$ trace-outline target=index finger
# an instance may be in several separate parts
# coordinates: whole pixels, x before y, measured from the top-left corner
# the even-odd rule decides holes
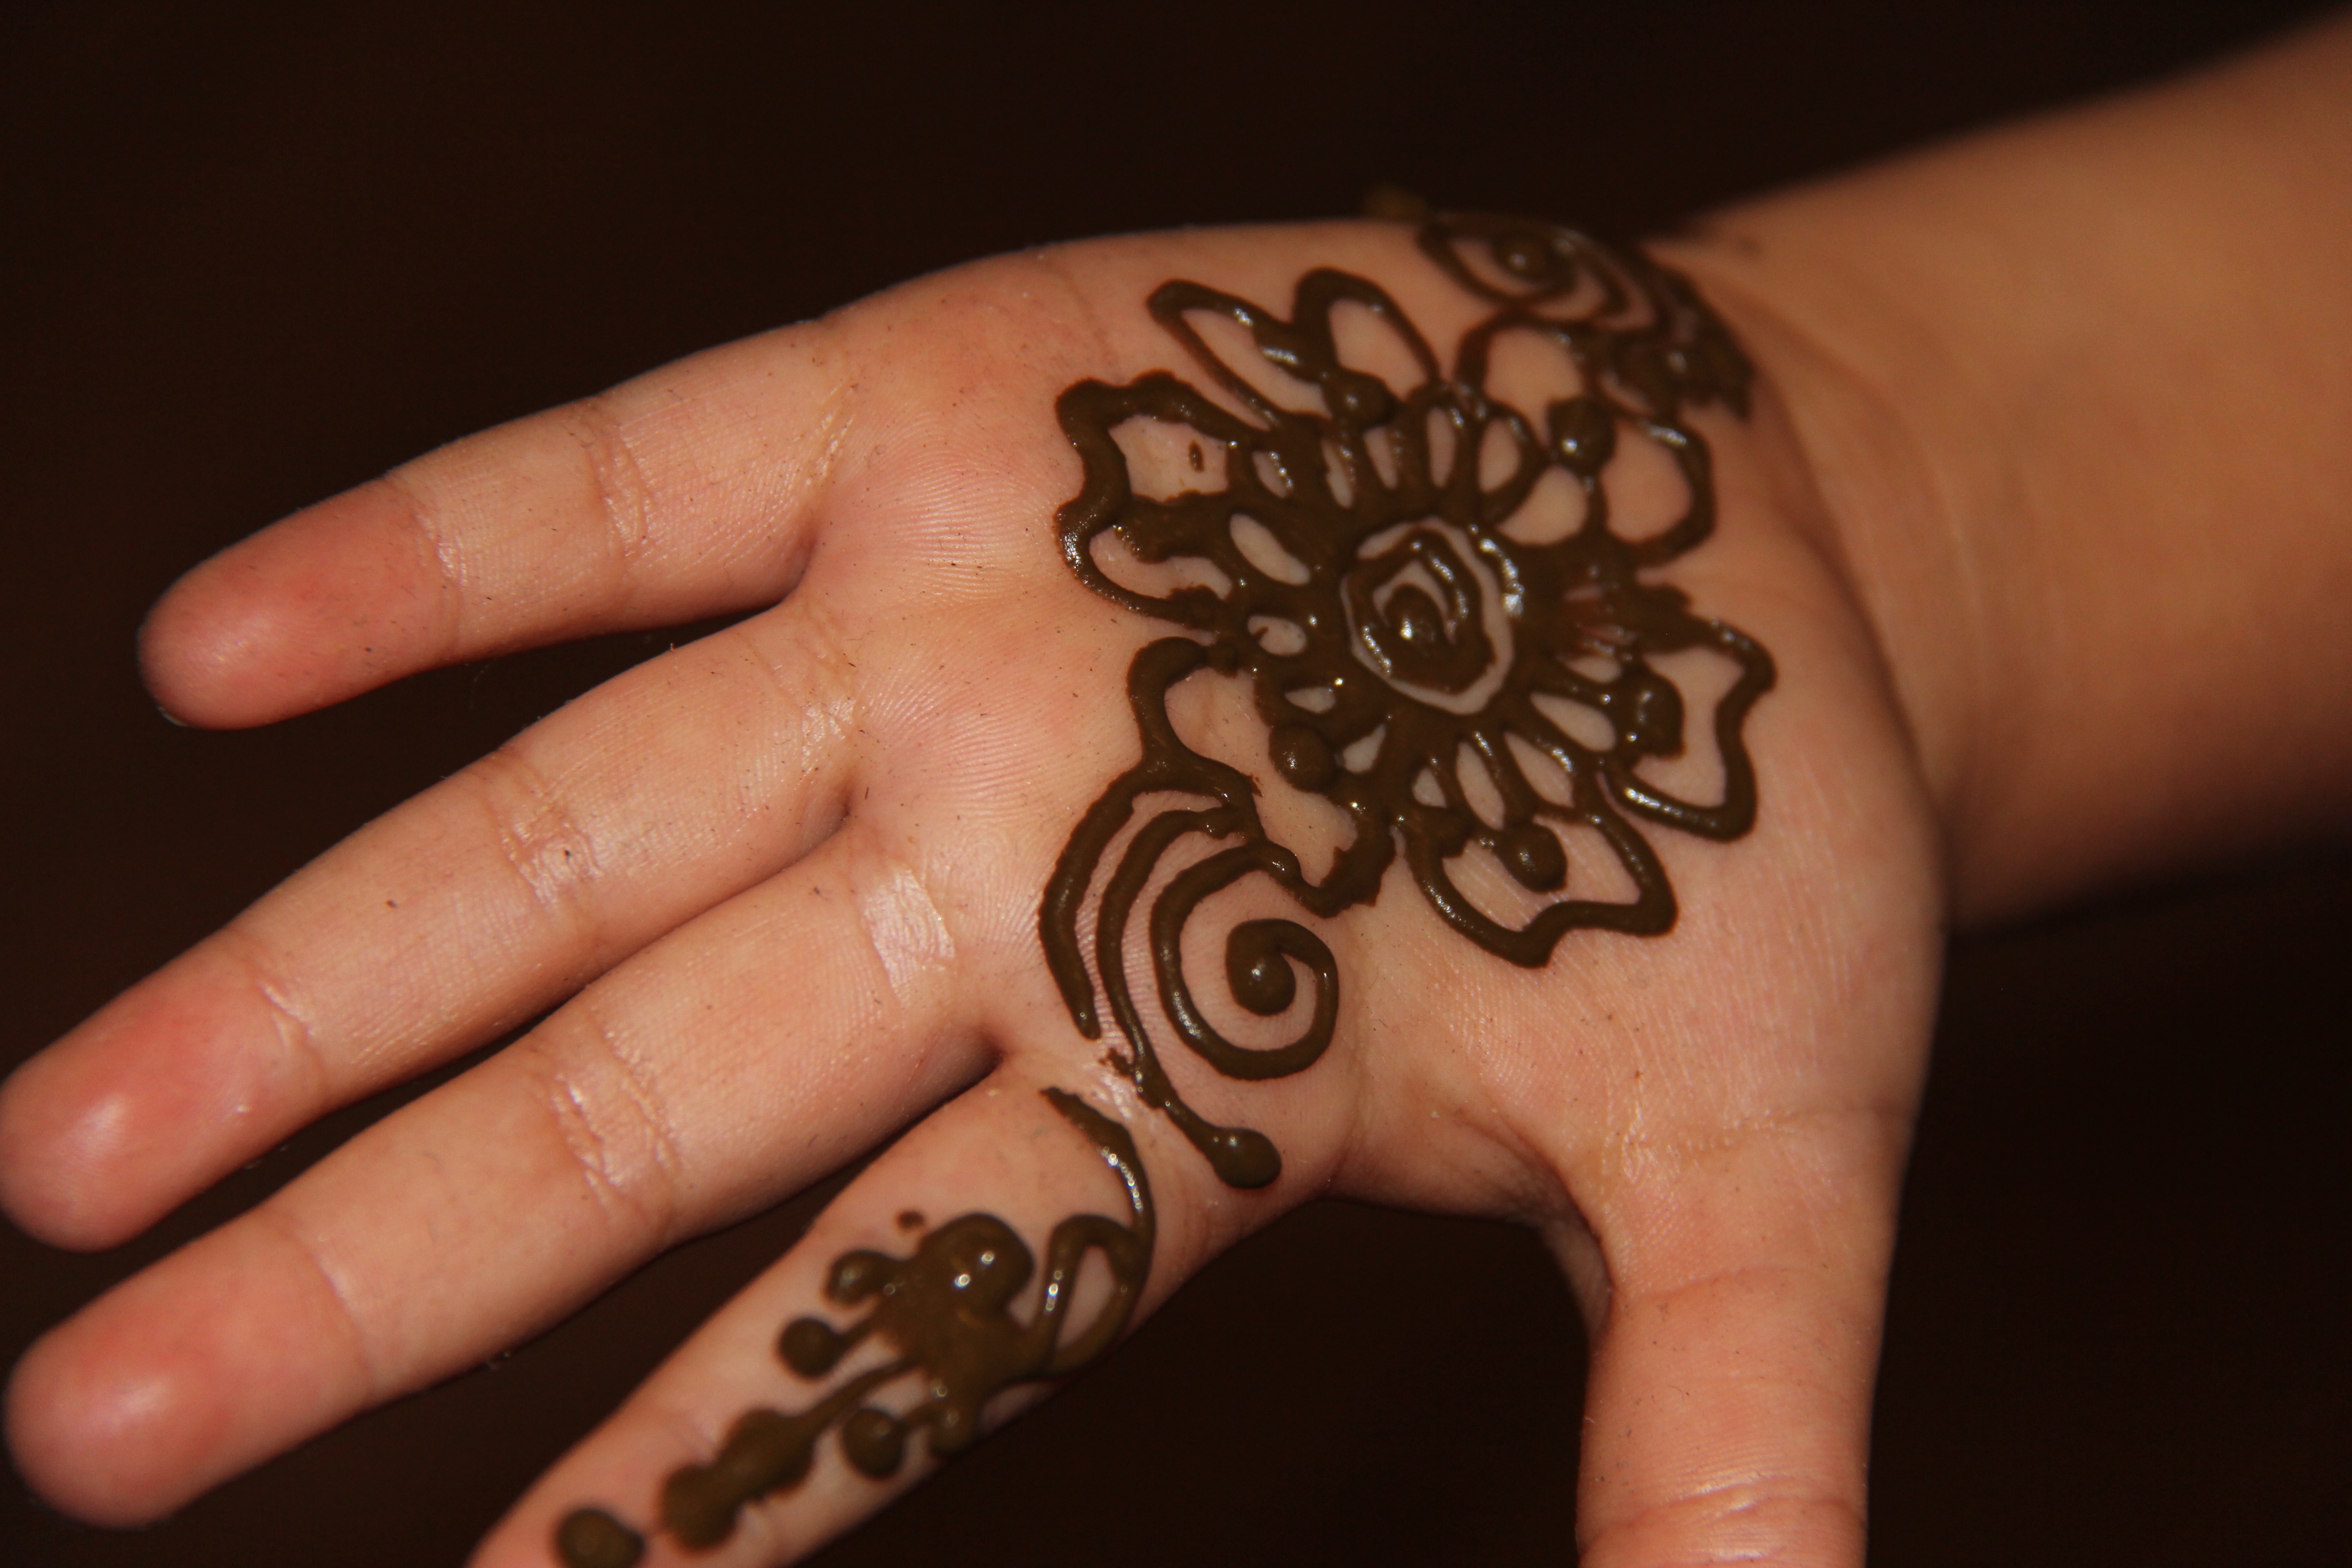
[[[821,322],[800,324],[695,355],[592,397],[463,438],[273,525],[194,568],[160,600],[142,632],[142,664],[150,689],[171,715],[206,727],[248,727],[333,703],[410,673],[571,637],[680,622],[773,602],[791,589],[810,552],[812,516],[848,430],[850,391],[836,331]]]

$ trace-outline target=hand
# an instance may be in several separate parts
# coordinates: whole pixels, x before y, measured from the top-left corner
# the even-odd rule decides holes
[[[1693,399],[1720,511],[1715,537],[1648,573],[1769,650],[1779,679],[1743,727],[1762,797],[1753,831],[1727,844],[1643,820],[1631,847],[1569,832],[1568,893],[1463,861],[1459,895],[1513,924],[1588,888],[1641,911],[1508,963],[1410,853],[1383,869],[1380,896],[1310,919],[1274,876],[1244,876],[1183,929],[1186,973],[1214,973],[1217,936],[1244,921],[1305,921],[1339,978],[1332,1037],[1299,1071],[1248,1082],[1171,1046],[1139,902],[1125,967],[1165,1080],[1107,1011],[1089,1039],[1041,943],[1039,909],[1087,811],[1135,765],[1159,691],[1185,752],[1255,778],[1262,829],[1227,837],[1293,848],[1319,885],[1351,831],[1313,782],[1339,765],[1276,751],[1244,677],[1136,658],[1183,627],[1097,590],[1169,595],[1184,568],[1094,544],[1092,587],[1065,556],[1055,514],[1116,460],[1147,498],[1239,483],[1214,433],[1145,420],[1090,466],[1054,416],[1065,389],[1170,369],[1201,389],[1212,360],[1281,394],[1246,335],[1209,337],[1195,363],[1144,306],[1170,279],[1195,279],[1290,322],[1299,279],[1327,266],[1378,283],[1454,374],[1462,334],[1492,313],[1396,225],[1345,225],[1105,242],[969,267],[453,447],[271,529],[190,574],[150,623],[147,669],[167,708],[200,724],[265,723],[426,667],[556,638],[772,605],[725,631],[633,670],[348,841],[20,1071],[0,1097],[0,1198],[28,1230],[68,1246],[112,1244],[315,1116],[556,1009],[512,1047],[368,1131],[267,1204],[117,1289],[35,1347],[11,1384],[10,1438],[26,1475],[61,1507],[110,1523],[143,1520],[357,1410],[451,1373],[559,1316],[662,1247],[773,1202],[912,1123],[804,1238],[520,1503],[484,1560],[546,1563],[557,1523],[584,1503],[652,1527],[667,1477],[710,1459],[747,1408],[804,1411],[844,1379],[782,1365],[778,1331],[812,1314],[846,1328],[864,1309],[825,1294],[835,1260],[861,1248],[902,1257],[973,1208],[1002,1215],[1049,1270],[1056,1227],[1092,1212],[1135,1237],[1147,1218],[1096,1151],[1117,1141],[1040,1093],[1063,1090],[1127,1133],[1153,1194],[1144,1312],[1224,1245],[1319,1193],[1523,1218],[1544,1231],[1578,1289],[1595,1346],[1579,1523],[1590,1563],[1674,1562],[1731,1550],[1792,1560],[1858,1561],[1869,1392],[1898,1179],[1923,1059],[1941,908],[1925,794],[1769,384],[1748,419]],[[1398,683],[1444,688],[1501,587],[1442,527],[1368,595]],[[844,1529],[928,1464],[921,1440],[886,1483],[858,1474],[826,1436],[808,1479],[729,1519],[722,1561],[781,1561]],[[1662,727],[1639,775],[1704,804],[1733,778],[1695,672],[1674,758],[1654,703],[1611,709],[1603,749]],[[1279,1016],[1263,1026],[1202,984],[1208,1022],[1259,1050],[1311,1031],[1317,954],[1277,944],[1256,973]],[[1666,526],[1692,494],[1664,447],[1627,427],[1605,487],[1627,538]],[[1175,1101],[1279,1150],[1270,1184],[1236,1186],[1184,1135]],[[1078,1253],[1062,1348],[1117,1322],[1118,1240]],[[1497,351],[1488,389],[1531,419],[1574,391],[1563,361]],[[1395,333],[1371,331],[1358,364],[1402,395],[1419,375]],[[1238,1182],[1267,1174],[1246,1140],[1200,1134]],[[1094,910],[1121,855],[1116,845],[1076,885]],[[1464,809],[1505,821],[1463,767]]]

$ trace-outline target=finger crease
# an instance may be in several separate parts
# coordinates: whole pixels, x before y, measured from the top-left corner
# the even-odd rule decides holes
[[[582,444],[610,541],[610,602],[616,606],[625,602],[636,562],[646,548],[652,524],[651,491],[624,424],[605,399],[599,396],[579,405],[587,426]]]
[[[931,980],[952,965],[957,949],[935,901],[914,871],[896,859],[877,854],[870,864],[871,874],[853,879],[860,926],[902,1016],[917,1012]]]
[[[415,536],[436,565],[442,635],[439,653],[432,662],[440,662],[457,656],[464,645],[466,613],[464,574],[456,546],[442,525],[440,510],[398,469],[384,475],[381,481],[398,496],[403,502],[402,512],[410,531]]]
[[[599,873],[592,840],[572,816],[561,794],[519,750],[510,745],[490,754],[477,775],[504,862],[529,893],[536,908],[553,923],[569,926],[591,963],[601,948],[600,921],[592,890]]]
[[[1909,1107],[1877,1101],[1860,1101],[1849,1104],[1786,1110],[1740,1117],[1709,1129],[1687,1133],[1642,1131],[1624,1137],[1620,1145],[1628,1157],[1637,1153],[1688,1157],[1718,1152],[1766,1139],[1778,1139],[1829,1122],[1858,1120],[1907,1129],[1912,1116]]]
[[[362,1402],[372,1405],[389,1391],[345,1286],[314,1245],[282,1211],[266,1205],[255,1214],[291,1247],[314,1276],[333,1310],[335,1322],[341,1331],[350,1362],[358,1369],[364,1386]]]
[[[609,1216],[633,1223],[657,1245],[667,1245],[676,1221],[677,1194],[686,1167],[657,1086],[646,1066],[625,1048],[593,1008],[576,1002],[570,1013],[609,1070],[604,1094],[583,1087],[586,1076],[545,1055],[549,1086],[546,1101],[562,1140],[600,1206]],[[615,1125],[616,1110],[627,1126]]]
[[[835,766],[841,751],[858,729],[856,689],[846,674],[855,667],[835,630],[813,605],[789,619],[793,647],[781,656],[771,652],[747,622],[720,634],[739,639],[766,679],[782,709],[790,715],[797,752],[797,784],[816,779]],[[837,815],[842,804],[838,798],[821,803],[811,801],[810,826],[820,820],[815,806]]]
[[[1700,1564],[1769,1562],[1785,1559],[1793,1546],[1811,1553],[1817,1544],[1809,1538],[1819,1534],[1821,1510],[1841,1516],[1858,1536],[1866,1527],[1866,1510],[1843,1493],[1810,1487],[1777,1490],[1773,1482],[1783,1478],[1746,1478],[1693,1488],[1677,1496],[1642,1506],[1633,1513],[1610,1521],[1581,1543],[1587,1558],[1601,1555],[1596,1550],[1605,1540],[1664,1527],[1681,1534],[1696,1524],[1717,1541],[1696,1551],[1654,1559],[1661,1568],[1696,1568]],[[1782,1540],[1755,1542],[1756,1522],[1771,1512],[1794,1512],[1807,1517],[1803,1526],[1775,1531]],[[1718,1533],[1725,1524],[1746,1522],[1750,1532],[1748,1542],[1721,1541]],[[1702,1521],[1687,1521],[1681,1516],[1702,1515]]]
[[[223,933],[231,939],[233,957],[252,994],[260,1001],[278,1037],[283,1058],[306,1063],[310,1072],[314,1103],[332,1099],[339,1085],[310,1020],[293,1004],[291,992],[261,958],[259,941],[231,927]]]

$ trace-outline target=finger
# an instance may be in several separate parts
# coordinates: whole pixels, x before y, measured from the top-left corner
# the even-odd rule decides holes
[[[688,1562],[721,1568],[788,1562],[850,1527],[1108,1344],[1198,1261],[1194,1174],[1173,1152],[1160,1159],[1154,1119],[1123,1121],[1114,1110],[1140,1111],[1132,1097],[1093,1085],[1080,1097],[1017,1060],[926,1121],[850,1186],[793,1252],[718,1313],[608,1422],[552,1469],[492,1533],[474,1560],[479,1568],[600,1561],[586,1551],[561,1552],[559,1532],[614,1549],[638,1536],[650,1566]]]
[[[20,1363],[10,1390],[10,1438],[26,1478],[60,1508],[117,1525],[152,1518],[218,1481],[365,1407],[473,1363],[555,1319],[662,1247],[782,1197],[844,1163],[982,1070],[981,1050],[955,1023],[951,940],[911,870],[851,845],[853,834],[761,889],[712,912],[593,986],[517,1046],[373,1128],[258,1208],[125,1283],[40,1341]]]
[[[573,636],[682,621],[775,601],[790,589],[811,549],[812,519],[847,424],[847,391],[830,328],[812,322],[698,354],[599,395],[462,439],[267,529],[192,570],[158,604],[142,632],[142,664],[150,689],[168,711],[192,723],[226,728],[258,724],[328,704],[416,670]]]
[[[63,1246],[104,1246],[134,1233],[204,1184],[264,1152],[314,1117],[509,1029],[666,930],[792,862],[834,829],[855,760],[846,735],[854,705],[844,659],[819,609],[794,604],[637,668],[344,842],[19,1070],[0,1091],[0,1201],[26,1229]]]
[[[1900,1120],[1857,1112],[1832,1124],[1785,1124],[1649,1173],[1601,1226],[1611,1280],[1588,1389],[1578,1521],[1581,1561],[1594,1568],[1648,1568],[1728,1561],[1854,1568],[1864,1558],[1868,1426],[1903,1135]]]

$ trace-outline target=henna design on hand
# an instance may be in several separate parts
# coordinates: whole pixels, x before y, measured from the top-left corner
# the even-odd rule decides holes
[[[868,1339],[888,1347],[885,1360],[861,1370],[798,1414],[755,1407],[738,1419],[712,1461],[674,1471],[662,1489],[661,1521],[673,1539],[689,1550],[709,1550],[730,1537],[742,1506],[798,1485],[811,1469],[819,1438],[835,1429],[843,1455],[861,1474],[882,1479],[899,1471],[909,1436],[922,1428],[934,1457],[951,1457],[976,1440],[987,1401],[1010,1387],[1066,1374],[1095,1358],[1123,1332],[1148,1273],[1155,1239],[1155,1217],[1146,1173],[1127,1129],[1057,1088],[1044,1092],[1058,1112],[1088,1137],[1125,1185],[1129,1223],[1087,1213],[1065,1218],[1050,1233],[1037,1306],[1024,1322],[1013,1310],[1036,1273],[1036,1259],[1016,1231],[992,1214],[966,1214],[929,1232],[908,1258],[865,1248],[845,1253],[832,1265],[824,1293],[837,1306],[867,1308],[866,1315],[844,1331],[813,1315],[793,1320],[779,1339],[779,1356],[800,1377],[823,1378]],[[556,1533],[557,1556],[570,1568],[630,1568],[643,1552],[643,1537],[601,1509],[581,1509],[563,1519]],[[1080,1266],[1088,1251],[1099,1251],[1110,1268],[1112,1295],[1081,1332],[1064,1334]],[[897,1383],[922,1378],[919,1397],[896,1413],[866,1401]]]
[[[1228,933],[1226,975],[1234,1001],[1262,1017],[1291,1008],[1302,963],[1314,983],[1312,1013],[1297,1038],[1270,1050],[1237,1046],[1205,1019],[1182,969],[1181,933],[1202,900],[1249,875],[1263,875],[1319,919],[1373,900],[1398,846],[1430,906],[1462,935],[1515,963],[1540,967],[1565,932],[1586,926],[1651,936],[1672,927],[1676,901],[1641,823],[1728,841],[1753,825],[1758,794],[1741,726],[1775,674],[1768,651],[1731,626],[1693,614],[1680,590],[1641,577],[1706,540],[1716,520],[1709,448],[1685,411],[1717,402],[1745,416],[1751,370],[1726,329],[1679,274],[1571,231],[1510,218],[1430,219],[1418,243],[1449,277],[1495,308],[1459,339],[1449,374],[1395,300],[1368,279],[1328,268],[1303,277],[1286,321],[1241,297],[1181,279],[1155,290],[1149,310],[1223,394],[1223,399],[1161,370],[1118,386],[1089,379],[1063,394],[1058,415],[1084,465],[1084,488],[1058,514],[1065,557],[1081,580],[1113,601],[1185,629],[1137,653],[1128,680],[1143,755],[1084,816],[1043,899],[1040,935],[1073,1021],[1091,1039],[1102,1029],[1077,921],[1104,859],[1148,795],[1191,795],[1209,804],[1160,809],[1137,828],[1104,882],[1095,921],[1094,973],[1127,1047],[1110,1058],[1234,1187],[1263,1187],[1279,1174],[1279,1152],[1256,1130],[1215,1125],[1183,1100],[1163,1066],[1124,972],[1127,930],[1158,866],[1188,837],[1235,842],[1177,870],[1151,904],[1147,940],[1160,1006],[1177,1037],[1223,1076],[1256,1080],[1303,1071],[1328,1047],[1337,1020],[1339,973],[1328,946],[1297,921],[1249,920]],[[1274,773],[1344,812],[1354,834],[1319,883],[1263,826],[1253,776],[1191,749],[1166,711],[1170,688],[1200,669],[1247,675]],[[1711,805],[1684,800],[1642,777],[1642,763],[1683,751],[1685,700],[1654,658],[1696,647],[1727,656],[1739,673],[1714,710],[1724,797]],[[1669,455],[1688,490],[1682,516],[1643,539],[1613,532],[1604,478],[1632,436]],[[1195,472],[1204,446],[1221,449],[1223,487],[1158,499],[1138,493],[1115,431],[1131,420],[1189,427]],[[1531,416],[1486,391],[1497,340],[1528,332],[1564,349],[1582,387]],[[1344,360],[1334,333],[1340,306],[1368,310],[1409,353],[1419,381],[1402,391]],[[1459,889],[1448,862],[1482,849],[1530,894],[1563,894],[1516,927],[1490,916]],[[1549,822],[1595,829],[1637,890],[1629,903],[1566,893],[1570,862]],[[1144,563],[1192,560],[1227,583],[1147,595],[1114,579],[1095,554],[1106,534]],[[1549,473],[1562,472],[1582,495],[1582,521],[1557,541],[1530,543],[1511,524]],[[1252,375],[1220,356],[1192,322],[1197,313],[1224,318],[1266,363]],[[1456,761],[1466,747],[1500,798],[1499,823],[1480,816]],[[1605,721],[1607,744],[1570,733],[1546,703],[1575,704]],[[1514,753],[1514,740],[1558,765],[1567,787],[1548,796]],[[1286,406],[1264,389],[1267,368],[1317,395],[1320,409]],[[1484,456],[1496,441],[1510,460],[1498,482],[1486,483]],[[1274,541],[1250,548],[1236,525]]]
[[[1726,841],[1752,826],[1758,796],[1741,725],[1775,675],[1762,646],[1725,624],[1694,616],[1679,590],[1638,577],[1703,542],[1715,521],[1708,447],[1683,411],[1718,402],[1745,416],[1750,371],[1727,332],[1682,278],[1570,231],[1507,219],[1449,216],[1423,224],[1420,245],[1456,281],[1496,308],[1460,339],[1450,376],[1392,298],[1367,279],[1323,268],[1302,279],[1287,321],[1240,298],[1180,279],[1154,291],[1150,312],[1249,417],[1164,371],[1120,386],[1082,381],[1060,398],[1060,420],[1085,462],[1085,487],[1058,514],[1065,555],[1079,578],[1118,603],[1186,628],[1138,652],[1127,682],[1144,755],[1087,813],[1062,854],[1040,912],[1046,958],[1078,1028],[1099,1038],[1095,984],[1079,949],[1078,917],[1105,856],[1150,795],[1191,795],[1210,804],[1160,810],[1135,830],[1102,889],[1094,935],[1103,995],[1129,1047],[1112,1059],[1234,1186],[1263,1187],[1280,1173],[1279,1152],[1255,1129],[1214,1125],[1183,1101],[1160,1062],[1124,973],[1125,933],[1160,863],[1187,837],[1239,841],[1178,868],[1150,905],[1149,940],[1159,1000],[1178,1037],[1223,1076],[1258,1081],[1304,1071],[1329,1045],[1338,1019],[1339,966],[1324,942],[1294,920],[1251,919],[1227,933],[1226,984],[1238,1005],[1264,1018],[1292,1009],[1302,963],[1314,982],[1310,1016],[1297,1038],[1271,1049],[1239,1046],[1211,1025],[1187,985],[1180,938],[1202,901],[1246,877],[1263,874],[1322,919],[1373,900],[1398,845],[1432,908],[1465,936],[1513,963],[1538,967],[1570,929],[1663,933],[1676,916],[1672,888],[1633,818]],[[878,1479],[897,1473],[917,1427],[939,1458],[969,1447],[995,1393],[1076,1371],[1118,1339],[1149,1273],[1156,1226],[1145,1171],[1129,1131],[1065,1090],[1045,1090],[1055,1110],[1088,1136],[1126,1185],[1131,1222],[1078,1214],[1054,1227],[1037,1306],[1025,1322],[1011,1310],[1037,1269],[1028,1246],[996,1215],[969,1213],[928,1233],[908,1258],[861,1248],[835,1260],[825,1292],[837,1306],[869,1309],[846,1330],[808,1316],[787,1325],[777,1352],[796,1374],[824,1377],[868,1339],[888,1352],[796,1415],[759,1407],[740,1417],[711,1463],[677,1469],[662,1490],[662,1526],[685,1548],[704,1551],[730,1538],[742,1506],[801,1483],[828,1430],[853,1468]],[[1355,832],[1320,883],[1262,825],[1252,776],[1186,746],[1166,711],[1170,689],[1202,668],[1249,675],[1274,772],[1344,811]],[[1475,847],[1538,895],[1565,890],[1570,860],[1547,821],[1596,828],[1637,889],[1631,903],[1563,896],[1516,928],[1496,921],[1460,890],[1446,863]],[[1726,654],[1740,672],[1714,713],[1725,795],[1713,805],[1685,802],[1640,776],[1642,762],[1682,752],[1685,702],[1654,658],[1695,647]],[[1137,495],[1113,431],[1132,418],[1184,425],[1223,450],[1226,488],[1155,500]],[[1603,479],[1626,429],[1660,445],[1680,468],[1690,500],[1679,520],[1643,540],[1612,532]],[[1584,384],[1534,420],[1484,390],[1496,339],[1516,330],[1543,334],[1565,348]],[[1215,312],[1244,331],[1268,364],[1316,389],[1323,413],[1283,407],[1216,355],[1186,317]],[[1396,331],[1420,372],[1404,394],[1341,360],[1332,312],[1352,302]],[[645,1539],[603,1509],[580,1508],[559,1523],[553,1544],[566,1568],[632,1568]],[[1211,564],[1231,586],[1142,595],[1102,571],[1092,547],[1108,532],[1146,563],[1190,557]],[[1508,529],[1550,470],[1566,472],[1584,497],[1581,525],[1557,542],[1529,542]],[[1110,1264],[1112,1296],[1082,1333],[1062,1337],[1080,1262],[1095,1249]],[[1544,711],[1545,698],[1581,705],[1607,721],[1607,745],[1575,737]],[[1479,816],[1455,761],[1466,746],[1501,798],[1499,825]],[[1511,753],[1513,737],[1559,765],[1568,797],[1542,794]],[[1244,519],[1270,532],[1284,571],[1252,557],[1234,531]],[[1485,484],[1480,454],[1498,432],[1513,457],[1507,475]],[[920,1375],[922,1393],[898,1413],[867,1397]]]

